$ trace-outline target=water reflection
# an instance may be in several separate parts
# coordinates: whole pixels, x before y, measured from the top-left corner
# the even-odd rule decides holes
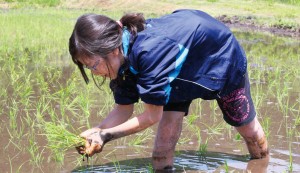
[[[267,172],[268,162],[269,164],[269,157],[264,159],[254,160],[249,160],[247,156],[241,155],[236,155],[224,153],[216,152],[208,152],[204,155],[200,155],[193,151],[180,151],[181,154],[179,156],[175,157],[174,168],[173,170],[161,171],[155,171],[158,173],[162,173],[171,172],[175,173],[184,172],[225,172],[231,170],[240,170],[241,172],[246,171],[252,172],[259,173]],[[72,171],[72,173],[93,172],[101,173],[116,172],[152,172],[151,162],[151,158],[142,158],[138,159],[134,159],[124,160],[116,162],[112,162],[102,165],[91,165],[79,167]]]

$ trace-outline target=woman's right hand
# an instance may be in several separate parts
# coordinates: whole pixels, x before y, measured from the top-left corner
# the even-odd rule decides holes
[[[79,154],[86,155],[87,157],[91,157],[92,156],[96,153],[100,153],[102,151],[104,144],[104,142],[101,136],[101,129],[99,128],[91,128],[93,129],[89,129],[81,133],[80,136],[86,140],[85,146],[80,146],[76,147],[77,150]]]

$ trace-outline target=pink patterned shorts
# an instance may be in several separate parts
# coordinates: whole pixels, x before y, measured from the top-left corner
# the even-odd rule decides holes
[[[219,106],[223,113],[224,120],[229,124],[233,126],[240,126],[245,125],[249,123],[255,118],[256,114],[255,110],[251,96],[250,89],[250,85],[248,76],[246,75],[244,79],[241,83],[238,89],[235,90],[225,96],[221,97],[222,98],[217,99]]]

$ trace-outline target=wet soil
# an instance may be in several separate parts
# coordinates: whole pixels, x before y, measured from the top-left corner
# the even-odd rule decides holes
[[[275,25],[269,26],[256,24],[256,22],[255,17],[251,16],[246,17],[234,16],[231,17],[226,15],[222,15],[217,17],[218,20],[222,22],[227,26],[230,28],[234,28],[238,29],[242,31],[259,32],[266,32],[279,36],[292,37],[296,38],[295,37],[300,39],[300,26],[296,27],[289,26],[285,25]]]

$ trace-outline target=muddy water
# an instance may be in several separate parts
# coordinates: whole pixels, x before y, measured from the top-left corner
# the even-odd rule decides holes
[[[58,172],[151,172],[151,153],[157,125],[153,127],[146,133],[141,133],[116,140],[106,145],[103,152],[88,160],[83,161],[73,148],[64,153],[64,158],[60,160],[54,157],[52,151],[48,148],[42,121],[66,122],[79,130],[73,133],[78,133],[87,127],[96,125],[110,109],[112,103],[111,94],[108,90],[98,91],[93,85],[85,86],[73,64],[61,67],[62,62],[71,61],[67,55],[58,60],[51,67],[47,66],[27,69],[21,73],[20,68],[1,62],[4,69],[1,73],[1,111],[1,128],[0,132],[1,140],[0,168],[1,172],[43,172],[47,173]],[[299,88],[300,42],[292,39],[259,34],[235,32],[240,42],[245,48],[249,61],[249,73],[252,85],[252,96],[257,108],[258,117],[268,135],[270,150],[270,159],[250,160],[245,143],[232,127],[228,126],[224,121],[215,101],[195,100],[191,106],[190,113],[184,120],[182,135],[177,145],[173,172],[247,172],[246,170],[254,172],[300,172],[300,97]],[[17,74],[18,80],[14,80],[14,73],[8,69],[19,70]],[[144,139],[139,143],[135,145],[131,143],[140,137]],[[141,106],[137,105],[136,113],[141,112]],[[19,92],[18,85],[22,86],[21,90],[30,92]],[[23,67],[27,67],[32,62],[28,61]],[[80,94],[89,99],[82,99]]]

